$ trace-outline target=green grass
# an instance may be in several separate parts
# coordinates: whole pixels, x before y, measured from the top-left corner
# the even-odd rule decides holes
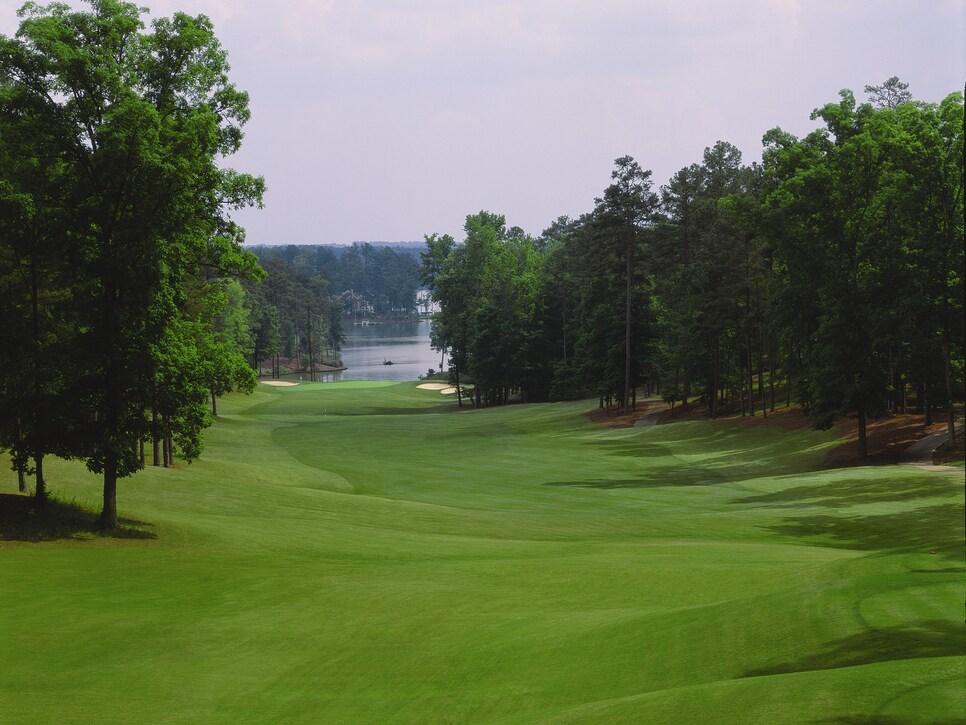
[[[261,390],[251,397],[226,397],[202,459],[191,466],[146,470],[119,486],[119,508],[131,528],[125,537],[84,534],[85,514],[68,504],[34,530],[0,517],[0,722],[210,722],[909,723],[966,721],[966,639],[963,628],[963,474],[904,467],[821,469],[832,434],[686,421],[647,429],[603,429],[586,420],[587,402],[456,412],[455,401],[408,384],[337,383]],[[49,461],[48,478],[58,498],[94,510],[100,482],[76,463]],[[16,491],[15,476],[2,472],[0,494]]]

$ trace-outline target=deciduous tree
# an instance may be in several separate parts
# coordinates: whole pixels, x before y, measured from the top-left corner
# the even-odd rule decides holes
[[[153,21],[151,31],[146,33],[138,6],[117,0],[90,0],[90,11],[77,11],[63,4],[25,4],[16,39],[0,38],[0,71],[37,112],[37,124],[56,136],[67,182],[60,222],[67,240],[65,257],[74,276],[69,324],[77,331],[72,360],[71,406],[83,419],[82,454],[91,469],[104,475],[104,504],[100,522],[105,527],[117,526],[116,482],[142,465],[130,442],[149,431],[147,412],[160,396],[173,405],[167,418],[185,422],[178,432],[189,457],[197,448],[203,420],[198,418],[195,395],[162,395],[158,387],[196,381],[197,348],[183,337],[182,309],[188,280],[199,276],[204,265],[242,274],[253,269],[250,256],[240,253],[241,230],[228,217],[230,210],[260,202],[263,181],[222,167],[217,161],[239,149],[242,127],[249,117],[247,96],[229,83],[227,60],[207,17],[181,14]]]

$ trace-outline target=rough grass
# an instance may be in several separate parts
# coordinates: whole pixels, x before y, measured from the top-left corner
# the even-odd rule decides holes
[[[62,516],[74,524],[28,523],[13,514],[0,515],[0,712],[2,722],[557,722],[940,723],[966,720],[966,637],[963,632],[963,474],[888,467],[822,468],[835,435],[769,426],[721,426],[694,421],[627,429],[604,428],[587,419],[587,403],[456,412],[454,401],[410,384],[340,383],[267,390],[223,401],[204,456],[190,467],[147,470],[119,486],[119,508],[142,538],[105,538],[84,533],[99,496],[98,481],[77,464],[49,461],[48,478],[58,497],[75,499]],[[15,475],[2,473],[0,493],[14,494]]]

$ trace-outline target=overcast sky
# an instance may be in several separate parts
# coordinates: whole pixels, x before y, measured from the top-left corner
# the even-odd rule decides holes
[[[966,71],[966,0],[232,0],[143,0],[155,16],[179,11],[210,16],[229,55],[235,84],[250,93],[252,115],[241,152],[228,165],[267,178],[266,208],[237,213],[252,243],[334,243],[417,240],[434,231],[461,238],[464,216],[482,209],[505,214],[508,222],[536,236],[559,215],[577,216],[589,210],[608,183],[614,159],[627,153],[652,172],[657,187],[683,166],[699,161],[704,148],[721,139],[739,146],[747,163],[760,159],[762,133],[776,125],[801,136],[816,126],[808,114],[848,87],[864,98],[863,87],[899,75],[919,100],[936,101],[963,87]],[[0,0],[0,33],[15,33],[20,0]]]

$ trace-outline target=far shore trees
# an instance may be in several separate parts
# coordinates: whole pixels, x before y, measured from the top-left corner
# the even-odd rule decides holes
[[[19,276],[30,266],[44,277],[44,286],[34,286],[44,328],[31,327],[31,305],[20,306],[26,353],[48,357],[38,370],[58,372],[34,376],[34,380],[3,379],[4,405],[23,411],[30,407],[22,396],[52,393],[43,423],[21,417],[23,446],[80,458],[104,477],[103,528],[117,527],[116,482],[142,466],[137,441],[148,435],[175,440],[188,460],[199,453],[208,392],[227,376],[217,371],[225,357],[213,336],[211,310],[189,304],[198,289],[226,276],[259,276],[254,257],[239,248],[244,232],[229,219],[230,210],[261,203],[263,180],[222,167],[219,160],[239,150],[249,99],[229,82],[227,60],[206,17],[181,14],[155,20],[147,33],[138,6],[116,0],[90,0],[90,11],[76,11],[63,4],[25,5],[16,38],[0,37],[0,70],[3,74],[0,137],[3,156],[21,155],[22,165],[3,172],[3,202],[32,223],[28,244],[43,260],[17,253]],[[52,447],[39,431],[55,434],[60,444]],[[31,286],[19,280],[17,293],[31,295]],[[3,444],[16,442],[5,425]],[[35,130],[32,139],[9,131]],[[226,378],[247,385],[230,371]],[[23,140],[19,149],[5,146]]]

